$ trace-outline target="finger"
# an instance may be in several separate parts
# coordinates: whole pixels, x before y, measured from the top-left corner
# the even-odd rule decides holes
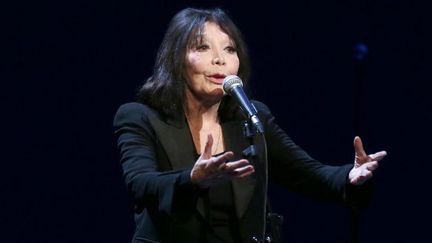
[[[234,153],[230,151],[226,151],[228,152],[225,152],[222,154],[215,157],[214,158],[223,162],[225,162],[229,160],[233,157]]]
[[[211,134],[208,134],[207,139],[205,146],[204,151],[201,156],[205,159],[207,159],[211,157],[211,153],[213,142],[213,138]]]
[[[366,152],[364,150],[361,138],[358,136],[357,135],[354,139],[354,144],[355,154],[356,158],[359,158],[367,156]]]
[[[360,185],[367,181],[369,179],[373,176],[372,172],[371,172],[367,170],[363,170],[360,174],[361,175],[357,176],[350,181],[352,185]]]
[[[363,165],[368,169],[366,170],[373,171],[378,168],[379,165],[377,161],[374,161],[366,163]]]
[[[382,160],[387,154],[387,152],[385,151],[381,151],[373,154],[371,154],[368,156],[372,159],[370,160],[378,161]]]
[[[255,172],[254,167],[251,165],[250,165],[234,170],[231,174],[236,177],[240,177],[240,178],[248,176],[253,173]]]
[[[226,152],[221,155],[215,157],[211,157],[209,160],[209,162],[208,167],[213,171],[220,170],[220,167],[233,156],[233,152],[229,151],[227,152]]]
[[[365,181],[372,177],[373,173],[371,171],[367,170],[363,170],[360,177],[364,179],[363,181]]]
[[[231,172],[239,168],[245,167],[249,165],[250,165],[248,160],[244,159],[243,159],[233,162],[226,163],[226,166],[225,171],[230,172]]]

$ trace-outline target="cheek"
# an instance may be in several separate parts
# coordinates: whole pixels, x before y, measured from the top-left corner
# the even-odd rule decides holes
[[[232,68],[232,70],[229,70],[232,72],[236,74],[237,74],[239,69],[240,63],[239,59],[240,58],[237,57],[233,58],[232,63],[233,63]]]
[[[187,58],[187,62],[188,70],[189,74],[192,74],[201,70],[202,68],[202,59],[199,55],[193,54],[189,54]]]
[[[198,77],[201,72],[202,66],[202,59],[200,56],[193,53],[191,53],[187,55],[186,60],[186,81],[188,85],[192,90],[197,89],[197,86],[198,88],[200,82]]]

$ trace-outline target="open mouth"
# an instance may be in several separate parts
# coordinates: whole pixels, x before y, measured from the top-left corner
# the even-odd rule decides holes
[[[218,84],[222,84],[224,79],[227,76],[223,74],[215,74],[207,76],[211,81]]]

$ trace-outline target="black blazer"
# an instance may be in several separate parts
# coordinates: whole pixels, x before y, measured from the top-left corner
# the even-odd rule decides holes
[[[184,116],[169,118],[144,104],[138,103],[129,103],[121,106],[118,110],[114,120],[115,133],[118,137],[122,166],[127,187],[134,200],[136,228],[133,242],[202,242],[199,233],[205,225],[204,218],[205,212],[199,190],[190,182],[190,173],[196,158],[196,153],[189,127]],[[266,189],[265,179],[268,168],[269,179],[277,182],[291,190],[314,198],[344,200],[346,195],[347,175],[353,165],[339,166],[328,166],[316,161],[292,141],[289,137],[275,122],[273,115],[264,104],[254,101],[264,127],[267,146],[267,154],[260,157],[264,162],[255,168],[255,173],[245,178],[232,180],[232,185],[236,212],[239,220],[240,233],[244,242],[251,242],[253,236],[259,236],[264,226],[263,214]],[[242,152],[250,143],[243,137],[243,118],[236,116],[221,123],[226,150],[234,152],[236,160],[242,157]],[[266,155],[269,160],[265,162]]]

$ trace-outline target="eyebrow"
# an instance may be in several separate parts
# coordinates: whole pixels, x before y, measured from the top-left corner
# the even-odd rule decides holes
[[[191,38],[189,45],[188,43],[188,48],[192,48],[196,47],[196,46],[204,43],[209,40],[207,38],[207,37],[204,33],[204,31],[199,29],[196,32]],[[236,48],[237,46],[233,38],[231,38],[231,36],[224,32],[222,33],[224,33],[227,35],[229,44]]]

